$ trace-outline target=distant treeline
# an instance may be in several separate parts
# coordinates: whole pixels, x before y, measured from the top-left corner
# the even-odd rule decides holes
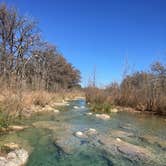
[[[4,4],[1,4],[0,7],[0,86],[4,85],[13,88],[27,88],[36,90],[43,89],[41,90],[55,91],[64,88],[66,89],[80,86],[79,85],[80,79],[80,72],[71,64],[67,61],[57,49],[56,47],[42,40],[42,39],[35,21],[27,17],[19,15],[15,8],[8,7]]]
[[[100,105],[100,110],[98,111],[102,111],[101,106],[101,105],[104,106],[109,104],[112,105],[125,106],[135,108],[136,110],[153,112],[159,114],[166,114],[166,65],[163,64],[159,62],[155,62],[157,63],[152,64],[149,72],[141,71],[143,72],[136,72],[132,74],[128,75],[127,74],[123,80],[122,80],[121,84],[115,83],[113,83],[105,88],[106,89],[100,89],[94,86],[96,84],[94,83],[90,84],[86,89],[86,95],[87,101],[94,105]],[[105,111],[104,108],[103,111]]]

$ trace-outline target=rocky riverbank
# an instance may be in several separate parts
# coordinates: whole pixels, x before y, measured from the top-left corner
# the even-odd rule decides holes
[[[29,156],[28,152],[24,149],[20,147],[20,145],[13,143],[7,143],[9,144],[4,144],[1,148],[0,165],[1,166],[20,166],[25,165],[27,161]]]
[[[0,136],[0,143],[1,147],[0,160],[3,165],[1,166],[9,166],[7,164],[11,162],[18,164],[13,166],[20,166],[21,162],[25,162],[27,166],[34,166],[43,164],[43,165],[47,166],[49,160],[51,165],[59,164],[59,166],[68,164],[73,165],[85,163],[88,165],[92,165],[89,163],[100,163],[99,166],[105,166],[109,163],[117,165],[117,163],[127,166],[135,163],[139,165],[148,165],[150,166],[155,165],[162,166],[165,160],[164,155],[165,148],[166,143],[162,137],[154,136],[159,126],[156,125],[158,120],[161,123],[165,124],[165,120],[157,119],[153,121],[146,116],[146,120],[141,115],[137,114],[135,115],[128,113],[114,111],[114,114],[97,114],[93,112],[89,112],[84,100],[77,100],[73,101],[64,101],[66,110],[61,110],[62,107],[53,107],[57,104],[50,105],[41,111],[22,121],[20,126],[15,125],[9,127],[13,130],[6,134]],[[20,159],[21,154],[23,155],[25,160]],[[160,131],[164,131],[164,128],[159,127]],[[84,156],[87,156],[89,160],[85,160]],[[146,134],[142,134],[144,128]],[[10,148],[3,148],[10,146]],[[147,127],[148,122],[150,125]],[[148,133],[150,129],[151,133]]]

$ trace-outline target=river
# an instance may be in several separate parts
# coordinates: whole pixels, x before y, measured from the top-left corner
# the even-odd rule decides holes
[[[29,118],[23,119],[16,123],[20,125],[28,125],[31,127],[19,132],[14,132],[0,136],[0,144],[8,142],[14,142],[21,145],[30,152],[29,160],[25,166],[115,166],[140,166],[145,165],[158,166],[162,166],[166,165],[166,120],[160,117],[135,113],[120,112],[110,114],[111,118],[108,120],[104,120],[97,118],[93,115],[88,115],[86,114],[89,110],[84,100],[78,100],[76,101],[71,101],[69,106],[59,109],[61,110],[59,114],[52,112],[42,113],[38,113]],[[94,128],[98,133],[87,138],[77,138],[74,133],[78,131],[84,132],[90,128]],[[145,157],[135,157],[131,151],[133,147],[132,145],[145,149]],[[77,110],[74,106],[78,106]],[[118,139],[121,141],[118,143]]]

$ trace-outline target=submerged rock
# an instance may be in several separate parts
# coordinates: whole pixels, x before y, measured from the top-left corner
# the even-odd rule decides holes
[[[37,121],[39,122],[34,122],[32,125],[37,128],[41,128],[53,130],[57,130],[59,126],[57,126],[55,122],[51,121]]]
[[[149,151],[145,148],[143,148],[143,147],[132,144],[129,143],[121,140],[120,141],[118,140],[117,139],[118,143],[117,148],[119,152],[126,156],[135,160],[144,160],[148,159],[151,155],[150,151]]]
[[[96,117],[101,119],[106,120],[110,119],[110,116],[106,114],[96,114]]]
[[[85,114],[87,115],[93,115],[93,113],[89,112],[87,113]]]
[[[77,148],[78,148],[80,144],[80,140],[75,137],[71,131],[72,130],[65,130],[65,133],[58,134],[57,136],[56,132],[53,137],[53,140],[55,145],[58,149],[60,155],[71,154],[73,154]]]
[[[79,109],[79,107],[78,106],[74,106],[74,109]]]
[[[74,133],[75,136],[79,138],[88,138],[90,136],[97,134],[97,133],[96,129],[90,128],[89,129],[83,132],[81,131],[77,131],[79,132]]]
[[[139,138],[144,141],[148,142],[150,144],[156,144],[163,148],[164,149],[166,149],[166,140],[160,139],[160,138],[156,136],[146,135],[142,135],[144,136],[140,136]]]
[[[131,160],[142,160],[144,161],[148,159],[149,161],[152,156],[153,156],[150,150],[141,146],[139,146],[126,142],[121,139],[117,137],[118,138],[111,138],[107,136],[100,136],[100,141],[102,144],[104,149],[112,154],[117,155],[123,155],[125,157],[129,158]]]
[[[26,164],[26,163],[28,159],[28,152],[26,150],[22,149],[19,149],[12,151],[8,153],[5,157],[0,157],[0,166],[21,166],[25,164]]]
[[[89,128],[86,132],[85,130],[86,135],[92,135],[97,134],[97,130],[92,128]]]
[[[123,138],[132,137],[134,136],[134,134],[130,132],[127,132],[119,130],[112,130],[111,133],[112,136],[115,137]]]
[[[128,123],[126,124],[120,125],[119,127],[124,130],[131,131],[135,131],[136,130],[135,126],[131,125],[133,124]]]
[[[38,122],[34,122],[32,125],[37,128],[39,128],[48,129],[53,131],[53,133],[56,133],[58,131],[62,131],[68,133],[70,130],[72,126],[73,125],[63,122],[59,123],[56,121],[36,121]],[[72,131],[71,134],[72,136]]]

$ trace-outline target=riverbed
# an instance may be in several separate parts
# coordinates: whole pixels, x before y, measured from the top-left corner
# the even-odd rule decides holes
[[[164,166],[166,162],[166,121],[164,118],[150,115],[146,115],[135,113],[119,112],[110,114],[110,119],[106,120],[97,118],[94,114],[90,115],[86,114],[90,111],[85,101],[81,99],[82,100],[70,101],[69,106],[58,108],[60,109],[60,113],[51,112],[34,114],[31,118],[22,119],[15,124],[20,125],[28,125],[30,127],[22,131],[5,134],[0,136],[0,143],[1,145],[5,143],[12,142],[19,144],[25,149],[28,150],[30,155],[26,166],[115,166],[147,166]],[[91,128],[97,130],[97,134],[92,134],[85,138],[79,138],[74,134],[79,131],[84,132]]]

